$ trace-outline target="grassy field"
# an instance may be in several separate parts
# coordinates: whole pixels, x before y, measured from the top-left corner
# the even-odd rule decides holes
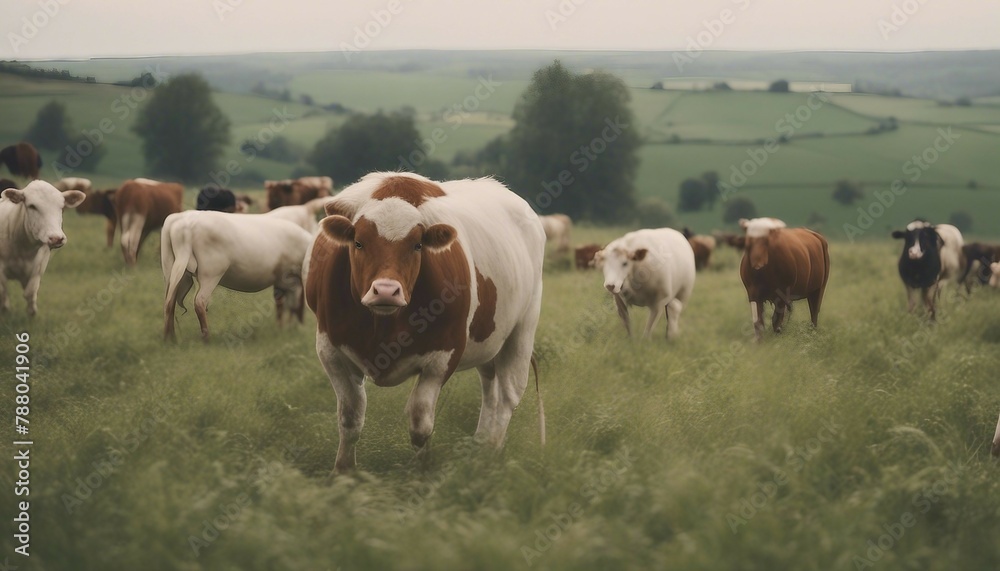
[[[155,234],[148,242],[135,271],[125,271],[118,249],[103,249],[103,220],[67,213],[69,244],[54,254],[41,286],[39,316],[28,322],[18,286],[12,286],[12,311],[0,320],[0,356],[13,362],[15,332],[31,334],[31,564],[11,558],[22,569],[182,569],[186,570],[315,569],[858,569],[986,570],[1000,567],[1000,478],[988,447],[999,405],[994,374],[1000,364],[1000,294],[978,290],[968,301],[945,296],[937,326],[907,313],[895,266],[899,243],[831,244],[832,273],[818,331],[808,326],[806,306],[797,305],[787,332],[753,345],[736,252],[726,248],[699,277],[677,341],[665,342],[663,323],[652,341],[627,341],[597,274],[568,271],[566,261],[550,258],[544,278],[544,304],[536,344],[548,421],[548,445],[540,450],[533,389],[528,391],[512,422],[505,451],[497,456],[479,450],[469,441],[478,417],[480,388],[474,372],[458,373],[442,392],[430,457],[415,461],[402,411],[410,387],[370,388],[367,420],[354,476],[329,477],[337,447],[336,399],[314,353],[314,319],[280,331],[274,322],[271,296],[216,291],[210,313],[211,344],[200,343],[193,311],[180,317],[178,346],[162,345],[162,287]],[[607,241],[626,229],[580,227],[574,241]],[[12,521],[2,526],[5,553],[11,553]],[[11,407],[14,383],[3,383],[0,398]],[[13,471],[0,475],[5,490],[13,488]]]

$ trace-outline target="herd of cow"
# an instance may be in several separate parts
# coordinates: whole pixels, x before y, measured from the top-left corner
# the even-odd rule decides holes
[[[541,308],[543,262],[546,240],[556,243],[556,252],[569,252],[572,222],[564,215],[538,216],[525,201],[493,178],[438,182],[408,172],[371,173],[334,196],[329,177],[266,182],[267,204],[264,214],[245,214],[253,202],[222,188],[205,188],[198,194],[198,210],[182,211],[182,185],[135,178],[110,191],[93,190],[88,179],[64,179],[53,185],[41,180],[3,190],[0,199],[0,302],[8,310],[7,280],[21,281],[30,316],[35,314],[38,287],[52,250],[65,245],[61,214],[66,207],[107,217],[108,247],[118,226],[125,264],[135,266],[142,240],[161,227],[161,267],[165,283],[164,338],[174,339],[175,309],[198,281],[194,304],[204,340],[208,340],[207,307],[216,286],[249,293],[273,287],[279,324],[287,311],[301,321],[305,304],[317,315],[316,352],[337,394],[340,440],[335,469],[342,472],[355,466],[355,447],[364,423],[366,405],[365,378],[380,386],[394,386],[418,376],[406,407],[412,444],[420,450],[431,436],[437,399],[444,384],[457,371],[475,367],[482,383],[482,403],[476,437],[496,447],[502,446],[511,417],[526,389],[534,363],[533,346]],[[764,302],[773,303],[772,329],[780,333],[795,300],[806,299],[815,326],[831,270],[828,243],[819,233],[771,218],[741,220],[742,235],[700,236],[667,228],[635,230],[603,246],[592,244],[575,250],[577,267],[597,267],[630,335],[629,306],[647,307],[649,314],[644,334],[650,337],[661,315],[666,315],[668,340],[679,333],[679,318],[694,289],[696,271],[706,267],[718,242],[743,250],[740,273],[749,301],[755,337],[759,342],[764,330]],[[933,320],[936,301],[944,281],[966,282],[972,271],[996,285],[1000,282],[1000,247],[964,243],[957,227],[915,221],[892,235],[906,241],[898,266],[913,312],[919,292]],[[544,412],[539,394],[539,421],[544,444]],[[1000,421],[993,450],[1000,454]]]

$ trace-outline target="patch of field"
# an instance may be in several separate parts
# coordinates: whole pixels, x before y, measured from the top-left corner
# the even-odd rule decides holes
[[[944,125],[972,125],[986,123],[1000,123],[1000,107],[981,105],[966,106],[944,105],[932,100],[863,94],[833,94],[833,101],[839,106],[865,115],[886,118],[891,116],[903,121],[914,121],[936,123]],[[977,98],[976,103],[982,102]]]
[[[66,216],[67,247],[55,253],[41,287],[39,316],[29,323],[16,285],[11,310],[0,322],[0,355],[12,356],[15,330],[31,334],[32,506],[32,560],[48,569],[314,569],[515,568],[848,569],[905,516],[907,524],[876,564],[887,569],[991,569],[999,566],[1000,486],[988,448],[999,404],[993,372],[1000,364],[997,291],[977,291],[968,302],[944,295],[937,327],[906,313],[895,267],[898,243],[831,244],[832,273],[817,332],[808,327],[806,306],[799,301],[786,332],[753,345],[736,251],[723,248],[698,280],[676,341],[665,342],[662,320],[652,341],[627,340],[596,272],[557,271],[562,262],[550,260],[536,347],[548,420],[548,447],[539,449],[534,389],[529,389],[513,419],[504,453],[496,457],[470,446],[480,404],[479,383],[472,372],[456,374],[441,394],[430,456],[417,462],[409,446],[403,408],[411,386],[369,388],[367,419],[354,476],[328,478],[337,447],[336,399],[314,353],[314,317],[282,331],[276,327],[270,292],[251,295],[217,290],[208,316],[214,339],[202,345],[193,311],[181,316],[177,346],[162,345],[162,287],[156,234],[147,242],[136,270],[123,272],[120,251],[103,249],[100,217]],[[574,242],[603,242],[629,229],[577,226]],[[13,383],[4,383],[0,398],[13,402]],[[0,528],[9,537],[13,530],[10,518]]]

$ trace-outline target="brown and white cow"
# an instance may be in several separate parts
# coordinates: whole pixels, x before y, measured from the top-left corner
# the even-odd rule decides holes
[[[126,265],[135,266],[141,245],[150,232],[160,229],[169,215],[181,211],[184,188],[180,184],[159,182],[148,179],[134,179],[125,182],[115,193],[114,205],[121,231],[121,246]]]
[[[537,217],[526,202],[494,179],[461,180],[439,183],[411,173],[371,173],[343,191],[325,207],[328,214],[310,252],[305,280],[307,303],[318,319],[316,350],[337,394],[340,440],[335,467],[340,472],[355,466],[355,448],[365,420],[366,396],[363,381],[366,375],[378,386],[397,386],[416,374],[417,380],[406,406],[412,445],[422,450],[432,434],[437,397],[446,381],[457,371],[476,367],[482,384],[482,402],[476,437],[498,448],[502,446],[509,421],[526,388],[540,310],[545,236]],[[544,430],[544,418],[539,397],[539,416]]]
[[[775,308],[772,318],[772,328],[776,333],[780,332],[791,310],[791,303],[796,300],[807,299],[813,325],[818,325],[818,317],[830,270],[830,261],[827,241],[822,235],[805,228],[786,228],[784,223],[779,220],[768,218],[760,218],[751,220],[741,219],[740,224],[745,230],[744,254],[740,266],[740,275],[748,295],[756,340],[760,341],[764,328],[764,302],[772,302]]]
[[[59,180],[53,185],[58,191],[77,190],[88,194],[92,188],[92,183],[90,179],[79,177],[67,177]]]
[[[556,245],[557,253],[569,252],[572,227],[572,221],[569,216],[563,214],[539,215],[547,241],[552,242]]]
[[[595,267],[595,255],[603,249],[603,247],[597,244],[588,244],[575,248],[574,252],[575,260],[575,266],[577,269],[584,270],[590,269]]]
[[[67,239],[62,229],[63,209],[76,207],[84,200],[84,193],[73,190],[61,192],[45,181],[37,180],[30,183],[22,190],[14,188],[4,189],[0,195],[0,312],[8,310],[7,280],[17,280],[21,284],[27,304],[27,313],[31,318],[37,313],[37,295],[41,279],[46,269],[52,250],[62,247]]]
[[[265,188],[267,196],[267,209],[272,210],[284,206],[301,205],[318,198],[330,196],[332,192],[332,179],[328,177],[302,177],[294,180],[289,179],[278,181],[265,180]]]

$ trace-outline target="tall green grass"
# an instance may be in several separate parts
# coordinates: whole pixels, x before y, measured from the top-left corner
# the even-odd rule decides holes
[[[68,246],[54,254],[41,288],[39,316],[29,323],[15,285],[12,312],[0,318],[0,359],[13,361],[13,331],[31,332],[32,560],[9,559],[23,569],[628,569],[856,569],[859,557],[877,556],[873,569],[996,569],[1000,563],[1000,486],[988,446],[1000,404],[994,377],[1000,362],[1000,295],[978,290],[967,302],[945,293],[937,326],[907,313],[895,265],[898,243],[831,244],[832,273],[818,331],[809,327],[807,308],[797,304],[786,332],[753,345],[736,251],[720,249],[708,270],[700,273],[677,340],[667,343],[663,321],[651,341],[627,340],[596,272],[567,271],[563,262],[551,258],[544,279],[544,303],[536,343],[548,421],[548,445],[540,450],[532,388],[513,418],[503,454],[482,452],[470,440],[478,418],[480,385],[473,372],[458,373],[442,391],[430,455],[418,461],[410,448],[403,409],[410,385],[387,389],[370,386],[367,422],[358,450],[359,470],[351,476],[330,477],[337,446],[336,398],[314,353],[314,318],[280,331],[273,320],[271,295],[216,291],[209,315],[213,341],[202,345],[193,311],[180,317],[177,346],[162,344],[162,288],[155,235],[146,246],[137,269],[122,273],[120,251],[103,249],[103,220],[68,214]],[[580,228],[574,241],[604,241],[625,230]],[[2,384],[0,399],[12,407],[13,383]],[[5,553],[10,553],[12,521],[2,526]],[[10,495],[13,471],[4,469],[0,481]]]

